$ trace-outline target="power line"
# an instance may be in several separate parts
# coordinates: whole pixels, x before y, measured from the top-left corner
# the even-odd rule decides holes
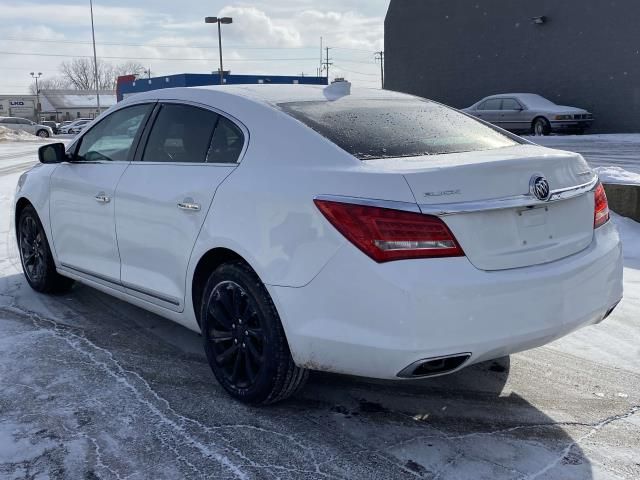
[[[334,60],[345,63],[362,64],[366,64],[371,65],[373,62],[371,60],[367,61],[349,60],[350,59],[340,58],[334,58]]]
[[[177,45],[155,44],[141,44],[131,43],[109,42],[96,42],[96,45],[105,46],[124,46],[154,48],[180,48],[203,49],[209,49],[218,48],[218,44],[204,45]],[[0,41],[14,41],[36,43],[71,44],[90,45],[93,42],[77,40],[39,40],[27,38],[4,37],[0,37]],[[316,49],[318,46],[288,46],[290,47],[282,46],[277,47],[261,46],[257,47],[238,45],[229,45],[227,48],[243,50],[305,50]],[[358,49],[347,47],[331,47],[336,49],[350,51],[369,53],[376,53],[372,50]]]
[[[379,75],[377,74],[360,72],[348,69],[341,66],[337,64],[333,65],[338,69],[349,73],[354,74],[360,75],[377,77]]]
[[[140,60],[154,60],[177,61],[217,61],[217,59],[209,58],[180,58],[158,57],[147,57],[107,56],[99,55],[99,58],[106,59]],[[11,55],[32,56],[53,57],[76,58],[94,58],[90,55],[79,55],[46,53],[28,52],[14,52],[0,51],[0,55]],[[225,60],[228,62],[251,62],[274,61],[317,61],[317,58],[307,57],[301,58],[255,58],[233,59]]]

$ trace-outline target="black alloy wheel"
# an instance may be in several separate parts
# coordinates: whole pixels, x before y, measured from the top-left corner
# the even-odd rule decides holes
[[[231,281],[224,281],[215,286],[209,301],[208,313],[211,317],[208,323],[207,339],[210,343],[215,356],[216,363],[220,365],[222,373],[228,382],[242,388],[248,388],[253,385],[264,363],[264,351],[265,339],[258,314],[255,307],[251,305],[247,294],[241,286]]]
[[[251,404],[268,404],[283,400],[297,392],[304,384],[308,375],[307,370],[296,366],[292,358],[279,315],[267,290],[255,272],[243,261],[233,261],[219,266],[210,276],[205,286],[200,305],[200,323],[203,336],[205,353],[215,377],[230,395],[243,402]]]
[[[56,270],[55,265],[43,227],[34,208],[30,205],[23,208],[19,215],[17,225],[17,239],[23,270],[28,283],[35,290],[42,293],[62,293],[68,291],[75,281],[59,274]]]
[[[44,277],[46,268],[46,257],[47,253],[45,249],[44,240],[42,233],[33,217],[28,215],[22,217],[19,230],[20,234],[19,244],[24,272],[28,280],[32,283],[39,284]]]

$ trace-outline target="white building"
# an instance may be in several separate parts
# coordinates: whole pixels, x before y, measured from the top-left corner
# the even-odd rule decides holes
[[[116,93],[112,90],[107,90],[99,91],[100,109],[98,113],[96,95],[96,91],[72,90],[41,90],[39,97],[41,108],[41,118],[44,120],[52,120],[57,121],[72,120],[78,118],[93,118],[105,110],[116,104]]]
[[[36,119],[35,107],[36,103],[36,99],[35,95],[0,95],[0,116],[9,116],[27,118],[32,120]]]

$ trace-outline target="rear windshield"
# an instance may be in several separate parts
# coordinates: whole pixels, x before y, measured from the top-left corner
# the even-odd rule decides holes
[[[443,154],[494,149],[516,145],[517,142],[493,129],[452,109],[427,100],[413,99],[363,99],[344,98],[334,101],[314,101],[283,103],[278,105],[281,109],[317,132],[349,153],[362,160],[398,157]]]

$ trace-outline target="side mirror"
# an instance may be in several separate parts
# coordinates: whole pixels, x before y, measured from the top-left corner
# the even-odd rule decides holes
[[[63,162],[67,160],[65,149],[65,145],[62,143],[50,143],[39,148],[38,153],[38,157],[40,162],[44,164],[52,164],[59,163]]]

